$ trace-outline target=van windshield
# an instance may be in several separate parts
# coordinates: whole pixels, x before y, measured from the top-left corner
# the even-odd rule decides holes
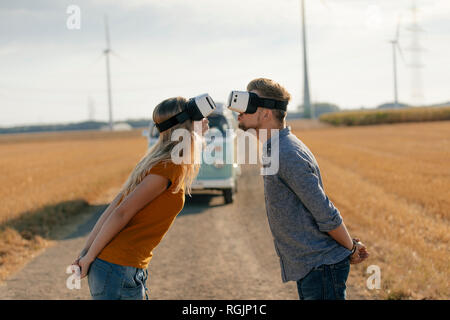
[[[222,115],[214,114],[208,117],[209,123],[209,127],[212,128],[216,128],[220,130],[224,135],[229,127],[229,125],[226,118]]]

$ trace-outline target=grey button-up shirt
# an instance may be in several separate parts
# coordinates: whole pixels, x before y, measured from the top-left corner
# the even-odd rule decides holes
[[[352,252],[336,242],[327,232],[337,228],[342,222],[342,218],[338,210],[325,194],[318,164],[315,158],[306,145],[291,133],[289,126],[271,137],[264,145],[263,154],[272,155],[272,161],[279,160],[277,173],[263,176],[266,208],[269,223],[274,239],[275,248],[280,259],[282,278],[283,282],[296,281],[303,278],[315,267],[325,264],[334,264],[341,261]],[[279,158],[275,157],[271,152],[276,152],[278,148]]]

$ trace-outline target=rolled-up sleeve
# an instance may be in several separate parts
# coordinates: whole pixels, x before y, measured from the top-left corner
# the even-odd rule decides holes
[[[342,219],[340,212],[333,204],[326,195],[321,185],[319,178],[310,165],[307,160],[302,159],[298,154],[291,152],[283,155],[280,161],[278,174],[282,180],[297,196],[303,204],[311,213],[318,226],[320,231],[324,232],[328,232],[335,229],[341,225]]]

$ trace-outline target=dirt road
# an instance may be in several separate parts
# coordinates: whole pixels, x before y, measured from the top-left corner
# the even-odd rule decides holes
[[[224,206],[222,196],[196,195],[187,201],[186,205],[161,243],[154,251],[154,256],[149,266],[149,277],[148,284],[151,299],[298,299],[295,282],[283,284],[281,279],[279,262],[275,252],[265,212],[262,180],[257,167],[247,167],[242,170],[243,179],[240,179],[239,191],[233,204]],[[101,212],[97,210],[94,214],[87,215],[83,222],[76,226],[69,236],[57,241],[30,262],[22,269],[0,284],[0,299],[91,299],[86,279],[81,280],[81,289],[67,289],[66,282],[70,275],[65,271],[83,245],[88,234]],[[364,299],[364,292],[353,285],[356,281],[355,273],[352,269],[348,285],[348,299]],[[110,193],[104,203],[112,200],[114,193]]]

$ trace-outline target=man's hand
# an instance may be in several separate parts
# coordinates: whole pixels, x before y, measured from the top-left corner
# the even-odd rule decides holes
[[[356,244],[356,249],[354,253],[350,256],[350,263],[352,264],[356,264],[360,263],[369,257],[369,254],[365,246],[361,241],[360,243],[360,239],[355,239],[357,243]]]

